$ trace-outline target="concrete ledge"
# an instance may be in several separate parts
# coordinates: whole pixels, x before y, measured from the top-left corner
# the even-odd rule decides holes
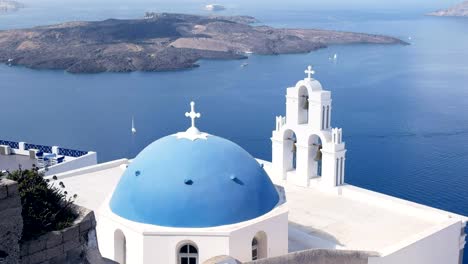
[[[69,171],[55,175],[58,179],[62,179],[75,176],[78,175],[95,172],[98,171],[115,167],[120,166],[118,165],[128,164],[129,160],[127,159],[118,159],[120,160],[116,160],[108,162],[81,168],[79,169]],[[49,179],[50,179],[54,176],[47,176],[44,178]]]

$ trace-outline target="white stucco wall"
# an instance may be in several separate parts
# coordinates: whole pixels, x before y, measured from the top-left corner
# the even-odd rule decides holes
[[[110,209],[108,205],[110,197],[109,196],[96,214],[97,224],[97,233],[99,248],[103,257],[115,260],[114,241],[115,230],[120,230],[125,234],[127,248],[126,259],[128,264],[152,264],[156,263],[173,264],[178,264],[178,251],[180,246],[188,242],[198,248],[198,258],[200,264],[209,259],[221,255],[229,255],[244,261],[251,261],[252,239],[259,232],[265,232],[267,237],[268,257],[288,254],[288,209],[284,202],[270,212],[258,218],[236,224],[206,228],[175,228],[151,225],[134,222],[115,215]]]
[[[120,220],[116,221],[104,216],[97,217],[98,221],[97,232],[99,247],[102,256],[109,259],[115,260],[114,242],[114,236],[116,229],[121,230],[124,234],[126,239],[127,259],[127,264],[151,264],[158,263],[177,264],[178,250],[180,246],[188,242],[197,247],[199,256],[199,264],[213,257],[221,255],[230,255],[242,261],[248,261],[252,260],[251,253],[252,249],[251,245],[253,237],[260,231],[267,233],[268,257],[278,256],[288,253],[288,221],[287,212],[283,213],[257,222],[242,224],[239,229],[231,232],[217,232],[215,228],[204,230],[175,228],[167,232],[145,232],[137,231],[130,226],[128,227],[122,224]]]
[[[75,158],[71,157],[65,157],[65,161],[62,163],[51,166],[45,171],[45,176],[53,175],[61,173],[68,171],[75,170],[81,168],[90,166],[98,164],[97,163],[97,153],[95,152],[89,152],[89,153],[83,156]]]
[[[385,250],[390,253],[384,253],[379,257],[370,257],[368,264],[391,264],[400,263],[423,264],[459,264],[460,246],[460,234],[462,227],[462,222],[456,221],[455,223],[439,230],[428,230],[429,235],[422,237],[416,237],[411,241],[407,241],[393,247]],[[399,247],[402,249],[395,249]]]

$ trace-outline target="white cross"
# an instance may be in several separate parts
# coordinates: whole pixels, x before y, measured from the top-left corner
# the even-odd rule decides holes
[[[312,70],[312,66],[309,65],[307,68],[307,70],[303,71],[308,75],[307,79],[310,79],[308,80],[312,79],[312,75],[316,73],[314,72],[316,71]]]
[[[194,108],[195,104],[193,101],[190,104],[191,108],[191,112],[186,112],[185,115],[186,117],[190,117],[191,119],[191,127],[195,127],[195,118],[200,118],[201,114],[200,113],[196,113]]]

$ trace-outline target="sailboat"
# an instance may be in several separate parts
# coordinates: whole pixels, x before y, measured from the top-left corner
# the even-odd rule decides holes
[[[132,134],[136,134],[136,129],[134,125],[134,119],[132,116],[132,125],[131,130]]]

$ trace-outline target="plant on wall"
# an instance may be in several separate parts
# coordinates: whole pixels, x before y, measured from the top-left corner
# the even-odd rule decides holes
[[[36,166],[28,170],[24,170],[20,167],[18,170],[6,173],[6,177],[11,180],[18,182],[18,188],[22,203],[23,231],[22,240],[25,241],[36,237],[50,231],[62,229],[72,225],[78,214],[74,209],[73,203],[77,195],[69,196],[62,181],[57,188],[54,183],[50,184],[48,180],[44,179],[43,175]],[[58,179],[54,176],[54,180]]]

